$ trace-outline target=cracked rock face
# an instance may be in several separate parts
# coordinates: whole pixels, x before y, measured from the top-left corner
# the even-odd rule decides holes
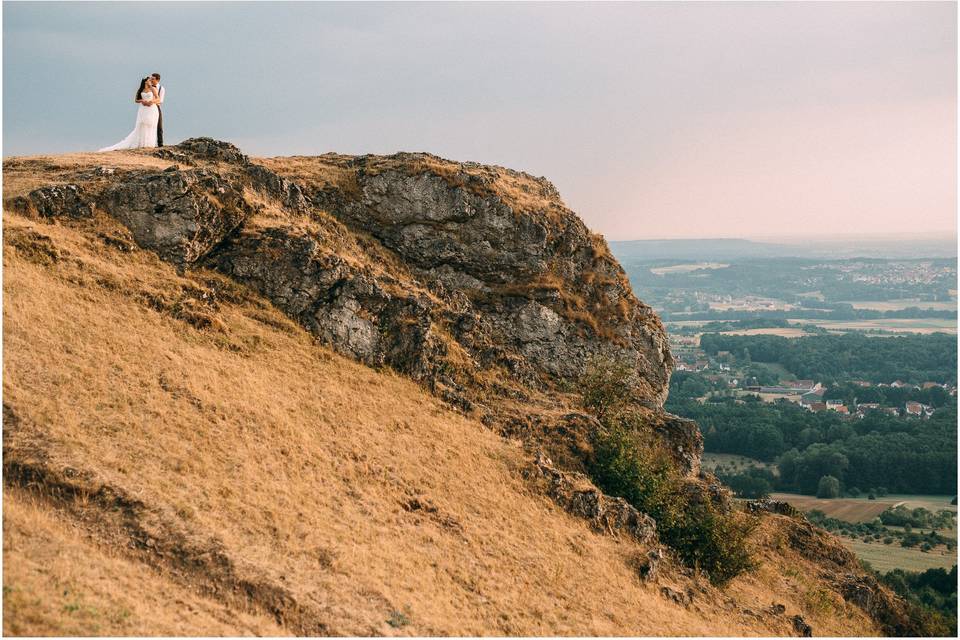
[[[355,159],[356,182],[351,190],[326,188],[313,191],[313,200],[349,226],[371,234],[413,266],[425,282],[435,281],[448,290],[462,292],[472,301],[477,314],[484,317],[495,341],[522,355],[540,374],[553,379],[575,379],[582,375],[591,360],[605,357],[630,362],[639,376],[644,395],[654,404],[663,405],[673,364],[663,326],[651,309],[634,298],[621,268],[575,214],[564,207],[552,185],[545,180],[498,168],[523,188],[524,206],[515,206],[489,186],[491,179],[464,169],[457,173],[436,170],[411,173],[411,169],[374,169]],[[422,154],[397,154],[398,161],[414,167],[433,158]]]
[[[246,229],[223,246],[208,264],[257,290],[335,349],[372,366],[390,365],[418,379],[428,379],[445,349],[433,334],[431,318],[433,305],[424,295],[397,293],[398,283],[384,281],[353,266],[308,233],[284,227],[270,227],[262,229]]]
[[[22,197],[16,199],[15,206],[26,209],[33,208],[37,214],[43,217],[60,217],[85,218],[92,216],[92,210],[82,188],[73,184],[55,185],[39,188]]]
[[[616,536],[620,531],[642,543],[649,543],[656,535],[656,523],[651,517],[638,511],[622,498],[613,498],[602,493],[582,473],[567,473],[557,470],[550,459],[539,452],[534,463],[535,470],[530,471],[535,479],[544,483],[547,494],[572,514],[587,519],[597,531]]]
[[[441,177],[430,173],[411,176],[401,172],[389,171],[384,173],[362,178],[362,197],[358,200],[345,202],[336,210],[339,216],[369,231],[388,246],[419,266],[428,269],[446,266],[484,281],[506,283],[541,272],[545,266],[546,254],[556,243],[543,225],[528,217],[519,217],[497,197],[476,195],[463,188],[453,187]]]
[[[119,182],[106,190],[98,203],[104,210],[127,226],[140,246],[156,251],[161,257],[181,266],[197,261],[225,238],[256,210],[243,195],[242,188],[218,175],[203,169],[194,169],[186,171],[166,171],[154,174],[149,174]]]

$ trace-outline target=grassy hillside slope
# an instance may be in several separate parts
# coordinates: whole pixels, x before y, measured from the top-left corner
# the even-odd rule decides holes
[[[412,381],[388,370],[374,370],[333,353],[262,298],[211,270],[178,271],[133,243],[125,227],[100,213],[87,220],[42,220],[7,212],[3,218],[4,426],[4,633],[10,635],[249,634],[524,635],[795,635],[789,616],[801,613],[818,635],[877,635],[877,624],[820,583],[818,566],[784,545],[770,519],[755,534],[760,567],[720,590],[670,564],[656,582],[642,583],[635,566],[648,550],[634,541],[598,533],[539,493],[523,472],[531,465],[523,448],[453,410]],[[137,154],[116,154],[118,161],[137,163]],[[784,604],[786,614],[767,612],[774,603]],[[94,162],[85,155],[61,162]]]

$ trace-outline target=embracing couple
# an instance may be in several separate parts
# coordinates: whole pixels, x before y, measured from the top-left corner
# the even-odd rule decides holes
[[[164,100],[165,89],[160,85],[160,73],[155,73],[142,79],[135,95],[135,102],[139,104],[137,112],[134,130],[122,141],[114,145],[100,149],[100,152],[134,148],[163,146],[162,112],[160,106]]]

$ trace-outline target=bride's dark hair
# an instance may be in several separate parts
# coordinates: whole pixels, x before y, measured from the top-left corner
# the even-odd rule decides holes
[[[143,92],[147,82],[149,80],[149,76],[143,78],[135,95],[135,101],[141,99],[141,93]]]

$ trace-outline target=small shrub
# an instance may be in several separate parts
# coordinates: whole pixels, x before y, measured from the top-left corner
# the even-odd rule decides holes
[[[405,613],[400,611],[395,610],[391,612],[390,617],[386,621],[391,627],[398,628],[409,625],[411,621]]]
[[[705,571],[713,584],[721,585],[754,566],[745,542],[758,520],[740,512],[723,513],[709,500],[692,491],[665,454],[654,445],[645,441],[641,433],[620,423],[597,435],[590,467],[591,475],[604,492],[622,497],[639,510],[656,519],[658,532],[662,541],[673,548],[687,565]]]
[[[579,379],[583,406],[594,414],[602,421],[612,418],[628,405],[634,394],[634,369],[625,362],[602,357],[591,360],[584,375]]]

